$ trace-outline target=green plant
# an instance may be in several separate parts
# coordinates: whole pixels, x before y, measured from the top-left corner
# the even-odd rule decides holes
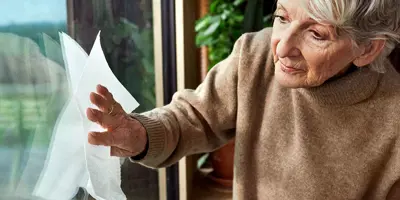
[[[271,25],[270,18],[271,20],[270,14],[264,15],[263,8],[263,0],[212,0],[210,6],[210,12],[196,22],[195,32],[197,33],[196,38],[196,46],[204,46],[208,47],[208,58],[210,62],[209,69],[219,62],[227,57],[230,53],[236,40],[245,32],[257,31],[267,26]]]
[[[242,25],[244,17],[241,7],[245,0],[235,0],[232,4],[232,1],[226,0],[213,0],[210,6],[210,12],[205,16],[197,21],[195,29],[197,33],[196,38],[196,44],[199,46],[207,46],[209,51],[209,55],[210,67],[214,66],[217,63],[228,56],[232,48],[234,43],[240,36],[242,32]]]
[[[211,0],[210,8],[210,12],[206,15],[198,20],[196,23],[195,31],[197,32],[196,39],[196,46],[204,46],[208,47],[208,58],[210,62],[209,69],[210,69],[216,64],[226,58],[230,53],[236,40],[245,32],[249,32],[258,31],[265,27],[272,26],[271,14],[264,11],[264,0]],[[197,167],[200,168],[204,165],[209,157],[209,153],[206,153],[198,160]]]

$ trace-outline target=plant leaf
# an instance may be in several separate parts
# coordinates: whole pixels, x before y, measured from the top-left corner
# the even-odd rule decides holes
[[[220,21],[218,21],[210,25],[206,31],[204,32],[204,36],[206,36],[210,35],[215,32],[218,28],[220,24]]]
[[[244,0],[235,0],[233,4],[234,6],[238,6],[244,2]]]
[[[213,1],[210,6],[210,13],[215,13],[216,11],[217,4],[220,2],[216,1]]]
[[[202,19],[198,21],[198,22],[195,27],[195,31],[198,32],[209,24],[210,18],[208,17],[206,17]]]

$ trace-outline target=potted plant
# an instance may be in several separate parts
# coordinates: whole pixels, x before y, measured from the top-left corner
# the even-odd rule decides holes
[[[209,9],[209,13],[204,16],[197,21],[195,29],[196,33],[196,45],[200,47],[207,47],[208,51],[208,62],[209,60],[208,70],[210,70],[213,66],[229,56],[236,41],[243,33],[248,32],[257,31],[267,26],[271,26],[271,17],[270,13],[264,14],[264,0],[211,0]],[[232,188],[235,140],[233,138],[230,142],[219,149],[209,154],[206,154],[198,165],[201,166],[205,161],[205,157],[209,157],[213,170],[209,175],[210,178],[223,186],[230,188]]]

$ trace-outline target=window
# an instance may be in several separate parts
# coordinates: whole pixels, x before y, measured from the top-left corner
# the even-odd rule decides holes
[[[45,166],[53,131],[58,117],[66,103],[68,98],[68,83],[59,38],[59,32],[65,32],[77,41],[89,53],[98,31],[102,31],[101,43],[110,67],[119,80],[136,99],[140,103],[139,112],[149,110],[156,106],[153,34],[153,14],[152,1],[142,0],[39,0],[32,1],[20,0],[3,0],[0,9],[0,159],[0,194],[7,199],[38,199],[32,193],[42,170]],[[125,162],[122,166],[122,189],[129,199],[158,199],[159,184],[158,179],[158,172],[129,162]],[[74,199],[87,199],[87,194],[81,189],[76,195]]]

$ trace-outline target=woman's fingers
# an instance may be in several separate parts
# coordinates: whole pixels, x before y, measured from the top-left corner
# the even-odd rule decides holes
[[[89,107],[86,111],[87,118],[91,121],[97,123],[99,120],[99,116],[97,115],[97,111],[94,109],[90,108]]]
[[[122,116],[115,117],[117,116],[112,116],[107,113],[102,112],[99,110],[91,108],[88,108],[86,112],[87,118],[91,121],[97,123],[102,126],[102,127],[107,129],[112,130],[118,127],[122,121],[119,118]]]
[[[96,89],[99,94],[104,97],[107,101],[111,102],[115,102],[115,101],[112,94],[109,92],[107,88],[99,84],[100,85],[97,85]]]
[[[107,88],[99,84],[96,88],[98,94],[94,93],[91,93],[90,98],[91,102],[97,106],[104,112],[114,115],[121,113],[125,113],[122,107],[119,103],[114,100],[113,95],[109,92]]]
[[[90,101],[95,105],[102,111],[104,112],[108,112],[111,106],[109,102],[107,102],[107,100],[98,94],[97,94],[93,92],[90,95]]]
[[[93,145],[111,146],[114,146],[115,144],[115,140],[113,134],[112,134],[109,132],[90,132],[88,135],[88,142]]]

